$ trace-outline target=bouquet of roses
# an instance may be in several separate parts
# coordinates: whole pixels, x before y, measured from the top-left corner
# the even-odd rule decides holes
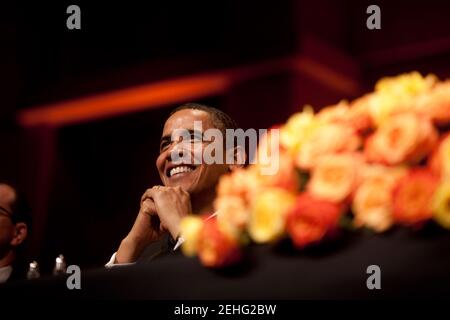
[[[291,116],[286,123],[278,127],[280,135],[279,170],[275,175],[262,175],[256,163],[222,177],[218,187],[215,208],[218,212],[217,219],[207,219],[193,215],[185,217],[181,227],[184,240],[182,251],[189,256],[198,256],[204,265],[210,267],[220,267],[234,262],[240,257],[241,247],[252,241],[256,243],[272,243],[288,236],[296,247],[300,248],[319,242],[341,226],[340,222],[343,216],[349,218],[353,228],[367,227],[377,232],[384,232],[396,224],[412,227],[419,227],[432,218],[444,228],[450,229],[450,136],[447,131],[450,120],[450,81],[439,81],[434,75],[422,76],[416,72],[395,77],[382,79],[377,82],[374,91],[350,102],[346,101],[323,108],[316,115],[308,105],[302,111]],[[269,135],[259,143],[257,153],[267,152]]]

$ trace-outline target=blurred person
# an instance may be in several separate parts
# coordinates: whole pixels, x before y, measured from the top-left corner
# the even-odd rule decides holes
[[[188,103],[176,108],[165,122],[160,142],[159,155],[156,160],[156,166],[163,185],[157,185],[145,191],[140,202],[140,208],[133,226],[128,234],[121,242],[117,251],[106,265],[108,267],[133,263],[144,260],[151,260],[162,254],[176,250],[183,241],[180,231],[180,220],[189,213],[214,215],[213,201],[216,195],[216,186],[221,175],[243,165],[235,164],[217,163],[207,164],[203,161],[194,164],[194,143],[201,145],[202,152],[210,142],[203,139],[203,131],[210,129],[219,129],[224,137],[226,129],[237,129],[236,122],[226,114],[218,109],[198,104]],[[181,129],[188,130],[190,135],[188,142],[179,140],[173,141],[174,132]],[[187,152],[192,160],[190,163],[175,164],[172,158],[175,153],[182,158]],[[234,158],[245,159],[245,151],[235,146],[232,154]],[[201,124],[202,132],[194,132],[194,121]],[[225,150],[225,141],[222,146]]]
[[[31,218],[29,206],[24,197],[12,186],[5,182],[0,182],[0,283],[6,282],[14,279],[25,278],[26,272],[26,265],[21,262],[21,250],[28,235],[31,225]]]

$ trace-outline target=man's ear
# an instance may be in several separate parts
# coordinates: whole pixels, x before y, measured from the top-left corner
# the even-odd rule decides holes
[[[228,165],[230,166],[229,167],[230,171],[237,170],[235,169],[240,168],[244,167],[247,159],[247,156],[244,148],[240,146],[237,146],[233,148],[233,163]]]
[[[28,229],[26,224],[22,222],[19,222],[15,224],[14,229],[14,235],[10,243],[13,246],[17,246],[21,244],[26,238],[28,233]]]

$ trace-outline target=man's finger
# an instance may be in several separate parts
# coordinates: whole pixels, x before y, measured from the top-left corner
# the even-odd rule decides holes
[[[146,190],[143,194],[141,198],[141,202],[142,202],[147,198],[151,198],[150,196],[150,192],[152,189],[150,188],[148,189],[146,189]]]
[[[155,186],[146,190],[142,196],[141,199],[141,203],[142,203],[147,199],[151,199],[154,203],[154,199],[155,193],[159,190],[160,190],[165,187],[161,186],[157,185],[158,186]]]

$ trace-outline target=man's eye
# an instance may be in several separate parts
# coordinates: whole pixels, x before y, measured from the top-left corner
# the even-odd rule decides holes
[[[161,143],[160,148],[161,151],[165,150],[169,146],[169,142],[166,141],[166,142]]]
[[[202,134],[191,134],[190,138],[191,142],[201,142],[203,141],[203,137]]]

